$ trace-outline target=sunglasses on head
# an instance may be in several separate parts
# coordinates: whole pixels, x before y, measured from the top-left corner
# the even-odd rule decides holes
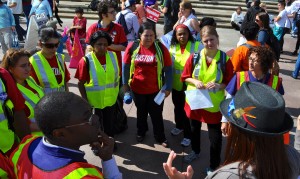
[[[55,43],[57,44],[52,43],[48,43],[42,42],[42,45],[46,47],[47,48],[57,48],[58,47],[60,43]]]

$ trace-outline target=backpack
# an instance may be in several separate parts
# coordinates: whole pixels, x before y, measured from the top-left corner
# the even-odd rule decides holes
[[[226,61],[227,57],[226,59],[227,56],[225,52],[221,51],[219,52],[221,52],[220,55],[220,59],[217,63],[217,64],[220,63],[221,65],[221,69],[223,74],[225,73],[226,69]],[[193,62],[192,71],[193,71],[196,65],[199,61],[201,57],[200,51],[199,53],[194,53],[193,58]]]
[[[88,9],[91,9],[93,11],[97,11],[98,9],[99,0],[92,0],[90,4],[88,5]]]
[[[128,13],[124,14],[121,12],[120,11],[119,19],[118,17],[117,23],[121,25],[124,29],[125,35],[127,35],[132,31],[128,29],[127,26],[125,18],[125,15]]]
[[[269,39],[266,43],[267,44],[268,44],[270,48],[271,48],[274,53],[276,60],[279,61],[281,48],[280,43],[274,34],[271,32],[269,33],[268,31]]]

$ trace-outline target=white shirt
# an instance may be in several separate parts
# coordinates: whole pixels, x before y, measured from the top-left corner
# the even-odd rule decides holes
[[[300,7],[300,0],[298,0],[294,1],[291,5],[291,11],[292,13],[297,12]],[[298,13],[300,14],[300,10]]]
[[[18,4],[14,7],[10,8],[11,9],[13,14],[22,14],[23,10],[22,5],[22,0],[7,0],[7,6],[9,6],[14,3]]]
[[[284,8],[284,10],[280,11],[278,16],[281,17],[279,21],[275,22],[275,25],[278,27],[285,27],[286,23],[287,19],[288,20],[287,16],[287,12]]]
[[[243,13],[241,13],[238,15],[236,11],[232,14],[231,19],[231,23],[232,21],[235,22],[237,24],[243,21],[244,20],[244,16]]]
[[[286,22],[285,25],[286,28],[291,28],[291,23],[293,20],[293,18],[290,18],[288,17]],[[293,14],[292,13],[292,6],[286,6],[285,9],[287,11],[287,15]]]
[[[116,16],[116,23],[119,19],[120,13],[125,14],[125,19],[127,27],[130,33],[126,35],[128,41],[133,41],[137,39],[138,35],[138,31],[140,26],[138,20],[137,16],[129,9],[127,8],[124,10],[119,12]]]

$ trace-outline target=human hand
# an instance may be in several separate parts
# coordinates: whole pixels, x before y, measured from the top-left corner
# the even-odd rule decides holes
[[[205,88],[204,84],[200,81],[195,79],[194,84],[196,88],[200,89],[204,89]]]
[[[182,172],[178,171],[175,167],[172,167],[172,163],[173,161],[176,157],[176,153],[173,151],[171,151],[169,155],[168,159],[166,163],[163,163],[163,167],[165,172],[169,179],[191,179],[193,175],[194,172],[192,167],[189,165],[186,172]]]
[[[182,14],[179,10],[178,15],[178,19],[180,22],[182,15]]]
[[[228,122],[222,122],[221,126],[221,130],[223,134],[223,135],[227,136],[228,134]]]
[[[17,30],[15,28],[15,26],[11,26],[11,30],[13,31]]]
[[[213,82],[208,82],[206,85],[206,89],[214,89],[219,90],[221,86],[220,84]]]
[[[102,131],[99,132],[100,135],[97,142],[93,142],[93,143],[89,145],[91,146],[93,151],[94,151],[94,154],[98,156],[104,161],[106,161],[112,159],[113,150],[114,146],[114,140],[113,138],[108,136]]]

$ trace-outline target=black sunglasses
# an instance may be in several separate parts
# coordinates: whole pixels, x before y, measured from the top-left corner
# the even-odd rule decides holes
[[[42,42],[43,43],[41,44],[47,48],[58,48],[58,47],[60,43],[55,43],[57,44],[52,43],[48,43]]]

